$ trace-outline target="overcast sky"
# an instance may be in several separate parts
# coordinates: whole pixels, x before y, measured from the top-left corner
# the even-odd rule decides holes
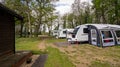
[[[57,11],[62,15],[68,12],[70,12],[72,3],[74,3],[74,0],[61,0],[55,3],[56,7],[56,11]],[[86,1],[87,2],[92,0],[81,0],[82,2]]]

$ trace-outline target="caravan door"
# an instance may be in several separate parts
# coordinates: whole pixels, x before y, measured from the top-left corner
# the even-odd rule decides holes
[[[112,31],[108,30],[101,30],[101,33],[103,46],[110,46],[115,45],[115,42]]]
[[[91,42],[93,45],[97,45],[97,33],[96,29],[91,29]]]
[[[115,30],[114,32],[116,37],[117,43],[118,44],[120,44],[120,30]]]

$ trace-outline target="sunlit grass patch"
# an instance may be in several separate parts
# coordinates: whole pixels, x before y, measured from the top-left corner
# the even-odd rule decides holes
[[[61,52],[57,49],[55,48],[49,47],[47,48],[48,54],[48,58],[46,62],[45,67],[75,67],[68,59],[68,58],[65,54]]]
[[[67,42],[67,40],[66,39],[62,39],[50,38],[52,39],[46,39],[48,40],[45,42],[50,43],[62,42]]]
[[[107,62],[95,61],[94,60],[90,66],[91,67],[113,67]]]
[[[16,46],[15,44],[16,50],[28,50],[32,51],[33,54],[43,54],[48,52],[45,51],[41,51],[38,47],[38,43],[39,45],[40,39],[38,38],[17,38],[15,42]]]

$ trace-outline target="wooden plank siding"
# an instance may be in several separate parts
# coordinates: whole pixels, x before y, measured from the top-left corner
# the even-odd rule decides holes
[[[15,30],[15,26],[14,23],[15,25],[14,21],[14,17],[9,14],[4,12],[5,11],[0,11],[0,55],[4,55],[4,54],[8,53],[12,54],[10,53],[14,53],[15,48],[14,50],[15,44],[15,36],[14,38],[15,34],[14,36],[15,32],[14,34]]]
[[[8,8],[2,4],[0,2],[0,57],[3,56],[7,55],[6,56],[9,54],[14,54],[15,52],[15,18],[17,18],[17,19],[22,21],[23,19],[23,17],[19,15],[15,12]]]

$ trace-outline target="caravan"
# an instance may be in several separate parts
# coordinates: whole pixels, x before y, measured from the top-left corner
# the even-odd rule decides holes
[[[78,26],[77,26],[74,30],[72,34],[72,37],[67,40],[71,43],[73,43],[78,42],[76,43],[88,41],[90,44],[98,46],[103,46],[101,47],[108,46],[112,46],[116,44],[120,44],[120,26],[118,25],[104,24],[86,24]]]
[[[72,37],[68,39],[68,42],[73,43],[78,42],[76,43],[83,42],[87,42],[88,40],[88,33],[87,28],[88,30],[87,25],[79,25],[81,26],[77,26],[74,30],[72,34]]]
[[[57,38],[66,38],[66,32],[67,34],[66,29],[61,29],[58,31],[58,35]]]
[[[67,33],[66,34],[66,39],[68,39],[72,37],[72,32],[73,34],[74,29],[66,29]]]
[[[52,36],[56,36],[54,37],[58,36],[58,30],[53,30],[52,32]]]
[[[72,33],[74,29],[61,29],[59,30],[58,31],[58,35],[55,37],[60,38],[68,38],[66,39],[70,38],[71,34]]]

